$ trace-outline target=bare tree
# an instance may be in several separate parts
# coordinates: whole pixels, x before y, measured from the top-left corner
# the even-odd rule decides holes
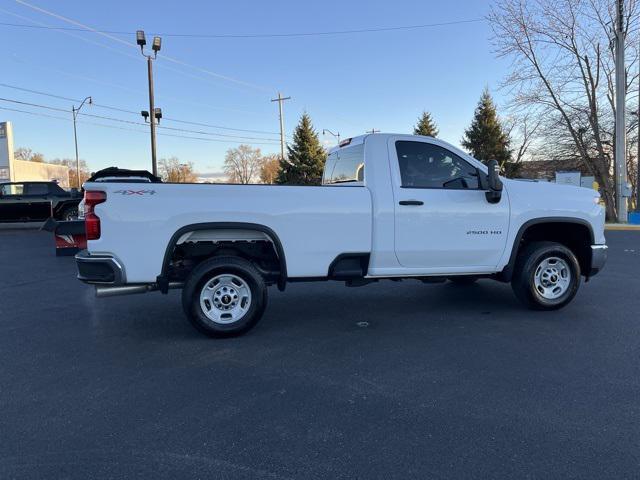
[[[616,211],[614,185],[612,174],[614,149],[615,87],[615,65],[612,27],[615,23],[615,2],[607,0],[499,0],[488,16],[494,32],[493,42],[499,55],[513,59],[512,72],[505,82],[513,96],[512,107],[521,110],[534,109],[542,120],[541,131],[551,136],[543,142],[554,157],[578,156],[592,173],[601,187],[609,218],[615,218]],[[628,35],[631,19],[637,16],[637,0],[626,0],[624,27],[628,58],[635,59],[627,64],[627,90],[637,77],[629,74],[635,62],[636,42],[631,42]]]
[[[80,183],[78,183],[76,176],[77,176],[76,161],[75,159],[70,159],[67,158],[63,159],[54,159],[49,162],[53,164],[66,166],[68,168],[69,176],[69,185],[82,185],[91,175],[90,171],[85,160],[80,159]]]
[[[28,161],[40,163],[46,162],[43,154],[36,152],[29,148],[21,147],[14,151],[14,158],[17,160]]]
[[[280,154],[271,154],[263,157],[262,162],[260,169],[260,182],[267,184],[274,184],[279,172],[280,166]]]
[[[181,163],[178,158],[174,156],[167,159],[160,159],[158,163],[160,175],[163,181],[177,183],[193,183],[197,181],[197,175],[194,173],[193,162]]]
[[[507,177],[513,177],[518,176],[522,162],[531,157],[530,151],[537,138],[540,127],[541,121],[532,111],[527,111],[522,114],[514,114],[508,117],[505,121],[505,132],[510,139],[510,144],[512,148],[511,160],[502,164],[501,167]]]
[[[259,148],[254,149],[249,146],[243,144],[236,148],[229,149],[226,153],[223,169],[228,177],[230,183],[248,184],[256,182],[260,174],[263,159]]]

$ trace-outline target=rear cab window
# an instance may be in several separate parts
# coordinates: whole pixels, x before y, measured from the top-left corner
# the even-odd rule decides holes
[[[341,148],[332,152],[327,158],[323,180],[323,185],[331,185],[350,184],[362,187],[365,177],[364,148],[364,143],[360,144]]]
[[[7,183],[9,184],[4,184],[0,185],[0,191],[3,196],[20,196],[24,194],[24,184],[11,184]]]

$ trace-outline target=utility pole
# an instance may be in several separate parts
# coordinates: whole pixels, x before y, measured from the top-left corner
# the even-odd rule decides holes
[[[78,150],[77,131],[76,122],[78,113],[86,102],[90,105],[92,104],[92,97],[90,96],[83,100],[77,109],[74,104],[72,107],[73,125],[74,136],[75,152],[76,166],[77,184],[77,188],[80,189],[81,188],[80,169],[79,155]]]
[[[279,112],[280,132],[281,154],[281,158],[283,162],[285,159],[285,136],[284,129],[283,106],[283,102],[292,98],[290,96],[286,97],[282,97],[281,93],[279,91],[277,99],[271,99],[271,102],[278,102]]]
[[[136,43],[140,46],[142,55],[147,59],[148,80],[149,100],[149,112],[142,111],[141,113],[145,120],[149,117],[151,138],[152,172],[154,176],[158,176],[157,167],[156,144],[156,121],[160,119],[162,115],[160,109],[156,109],[154,103],[153,67],[152,62],[156,59],[158,51],[161,49],[161,38],[156,35],[153,39],[152,46],[153,56],[144,54],[144,48],[146,41],[144,31],[138,30],[136,33]]]
[[[638,128],[637,151],[637,164],[636,168],[637,172],[636,187],[636,194],[635,211],[640,213],[640,80],[639,83],[638,109],[637,114]]]
[[[381,131],[379,130],[374,128],[365,132],[371,134],[379,133]]]
[[[616,45],[615,43],[616,61],[616,108],[615,131],[616,138],[615,147],[615,178],[616,194],[617,220],[620,223],[626,223],[628,219],[627,210],[627,190],[626,149],[625,108],[626,94],[626,87],[624,49],[624,0],[617,0]]]

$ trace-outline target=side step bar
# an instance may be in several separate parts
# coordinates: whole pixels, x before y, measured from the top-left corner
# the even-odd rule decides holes
[[[95,287],[96,297],[101,298],[116,296],[145,293],[159,290],[158,284],[139,284],[137,285],[107,286],[100,285]],[[169,282],[169,289],[176,289],[183,288],[184,283],[178,282]]]

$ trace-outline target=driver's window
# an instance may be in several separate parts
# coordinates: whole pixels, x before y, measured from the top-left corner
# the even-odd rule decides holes
[[[402,184],[406,188],[434,188],[457,189],[478,189],[478,179],[476,169],[466,161],[450,151],[437,145],[423,142],[405,141],[396,141],[396,148]]]

